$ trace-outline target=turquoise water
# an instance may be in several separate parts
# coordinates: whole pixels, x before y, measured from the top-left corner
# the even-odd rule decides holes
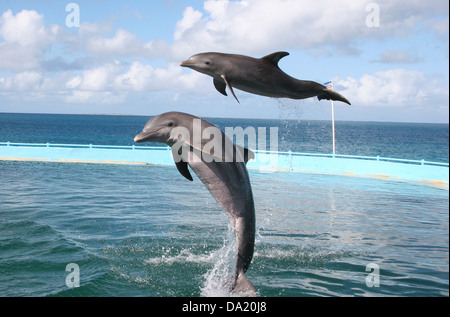
[[[228,224],[228,218],[199,181],[187,182],[173,167],[98,165],[22,162],[0,162],[2,178],[9,181],[0,187],[1,206],[0,235],[0,296],[207,296],[228,295],[218,285],[218,280],[224,278],[234,263],[233,241]],[[448,296],[448,191],[429,187],[367,179],[297,174],[263,174],[251,171],[257,214],[257,237],[254,260],[247,274],[262,296]],[[65,269],[69,262],[78,264],[80,271],[80,288],[67,288],[65,281],[68,274]],[[366,285],[368,263],[378,264],[380,271],[380,286],[371,288]]]
[[[236,253],[228,218],[197,178],[193,183],[185,180],[174,167],[0,161],[0,296],[230,296],[221,283],[231,273]],[[255,198],[257,226],[255,255],[247,275],[262,296],[449,296],[449,213],[449,191],[432,187],[370,179],[290,173],[264,173],[249,171]],[[71,143],[120,144],[141,129],[148,117],[12,115],[8,119],[0,113],[0,121],[16,123],[0,126],[1,141]],[[342,136],[361,134],[372,136],[366,143],[354,136],[354,154],[363,147],[373,151],[355,154],[393,156],[388,153],[413,153],[419,158],[448,162],[448,125],[381,124],[345,123],[349,125],[341,135],[341,146],[350,150],[352,142]],[[307,148],[328,153],[327,134],[320,121],[302,125],[303,134],[293,134],[289,128],[280,133],[280,143],[287,148],[300,151]],[[79,287],[68,288],[66,266],[71,263],[78,264],[80,276]],[[379,268],[379,285],[371,287],[375,271],[365,269],[374,265]],[[290,126],[293,122],[278,122],[280,127]],[[216,119],[219,124],[230,124],[230,120]],[[378,130],[378,138],[368,132]],[[110,129],[101,129],[111,122]]]

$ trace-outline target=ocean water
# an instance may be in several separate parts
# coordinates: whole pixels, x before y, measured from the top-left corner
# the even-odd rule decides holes
[[[230,296],[221,284],[232,272],[236,251],[228,216],[224,213],[198,179],[188,182],[172,167],[0,161],[0,296],[149,296],[154,297],[195,296]],[[262,297],[333,296],[449,296],[449,194],[447,190],[427,186],[371,179],[291,173],[264,173],[249,171],[255,199],[257,227],[255,254],[247,275]],[[0,141],[129,145],[148,119],[144,117],[0,114]],[[371,155],[448,162],[448,125],[347,122],[337,122],[337,153],[344,154]],[[329,123],[316,121],[306,122],[274,120],[208,119],[219,126],[279,126],[279,150],[331,153]],[[73,287],[72,272],[66,270],[67,265],[75,263],[79,270],[79,287]]]
[[[51,114],[22,114],[0,113],[0,142],[35,143],[84,144],[109,145],[138,145],[133,142],[134,136],[140,132],[150,117],[140,116],[71,115]],[[344,122],[336,121],[336,153],[341,154],[371,156],[380,155],[385,157],[444,162],[449,163],[449,124],[441,124],[368,122]],[[267,127],[267,133],[270,127],[278,127],[278,150],[308,153],[332,153],[332,136],[331,121],[238,119],[204,118],[223,129],[227,127],[241,127],[245,129],[249,127]],[[267,136],[267,150],[271,146]],[[162,145],[157,143],[152,145]]]

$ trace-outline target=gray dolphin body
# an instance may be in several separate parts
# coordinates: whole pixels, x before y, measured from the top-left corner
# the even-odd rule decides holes
[[[218,91],[224,95],[227,95],[226,90],[227,85],[235,98],[239,102],[233,90],[234,87],[247,92],[268,97],[280,98],[303,99],[317,96],[319,100],[323,99],[341,101],[350,105],[350,102],[344,97],[335,91],[329,90],[324,86],[318,83],[311,81],[299,80],[292,77],[283,72],[278,66],[279,60],[290,54],[286,52],[277,52],[258,59],[242,55],[228,54],[211,52],[197,54],[192,56],[187,60],[180,63],[181,66],[190,68],[213,77],[214,85]]]
[[[192,115],[178,112],[168,112],[155,117],[148,121],[142,132],[135,137],[134,142],[160,142],[171,146],[175,163],[180,173],[189,180],[194,180],[189,172],[188,165],[193,170],[222,208],[230,214],[234,225],[238,250],[234,282],[231,289],[233,294],[249,296],[256,296],[255,288],[245,275],[253,257],[255,234],[255,212],[253,196],[246,164],[247,159],[252,157],[253,153],[234,144],[220,129],[208,122]],[[200,131],[203,138],[215,136],[211,138],[199,140],[198,135]]]

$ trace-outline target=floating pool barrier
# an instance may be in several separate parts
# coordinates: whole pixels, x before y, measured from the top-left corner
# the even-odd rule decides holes
[[[248,161],[247,168],[267,173],[280,172],[295,172],[312,174],[339,175],[380,179],[392,181],[414,182],[446,189],[449,189],[449,164],[422,160],[393,159],[393,158],[361,156],[330,154],[319,154],[288,152],[255,151],[255,159]],[[154,146],[129,146],[62,144],[40,143],[22,143],[0,142],[0,160],[21,161],[63,162],[78,163],[166,165],[174,165],[170,148]]]

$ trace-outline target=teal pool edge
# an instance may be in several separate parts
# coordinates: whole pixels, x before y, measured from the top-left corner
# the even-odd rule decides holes
[[[255,151],[255,158],[247,163],[249,169],[267,173],[278,172],[294,172],[316,174],[337,175],[372,178],[394,181],[413,182],[448,189],[449,177],[449,163],[444,163],[376,157],[286,152],[273,152]],[[93,145],[61,144],[35,144],[0,142],[0,160],[61,162],[80,163],[170,165],[174,165],[171,152],[169,147],[121,146]]]

